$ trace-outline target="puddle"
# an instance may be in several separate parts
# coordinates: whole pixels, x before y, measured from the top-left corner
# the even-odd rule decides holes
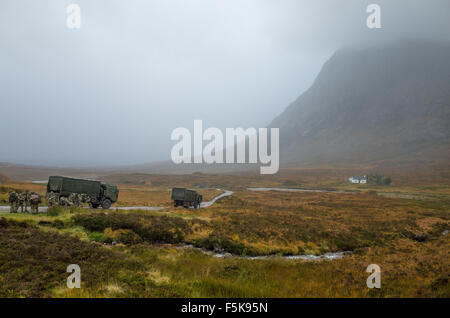
[[[305,192],[334,193],[342,193],[353,194],[358,192],[343,191],[339,190],[331,190],[311,189],[291,188],[247,188],[247,190],[254,191],[274,191],[293,192]]]
[[[415,200],[422,200],[426,199],[426,197],[422,195],[406,194],[399,193],[383,192],[379,192],[378,195],[389,198],[397,198]]]
[[[136,206],[134,207],[112,207],[111,210],[138,210],[155,211],[162,210],[163,208],[164,207],[146,206]]]
[[[5,214],[10,212],[10,206],[0,206],[0,214]],[[39,207],[39,212],[45,212],[47,211],[47,207]],[[32,213],[30,211],[30,207],[28,205],[28,213]],[[19,213],[21,213],[20,210],[19,208]]]

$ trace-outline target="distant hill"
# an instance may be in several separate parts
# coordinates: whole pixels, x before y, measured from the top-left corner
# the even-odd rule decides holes
[[[9,179],[7,176],[0,174],[0,184],[7,182]]]
[[[369,49],[344,49],[337,52],[326,62],[312,86],[275,119],[269,126],[280,128],[280,158],[282,167],[346,165],[371,164],[375,167],[383,167],[393,172],[402,167],[414,172],[427,165],[433,170],[442,171],[442,164],[447,169],[450,156],[450,44],[409,40]],[[116,173],[154,173],[187,174],[196,172],[211,173],[227,173],[235,171],[259,171],[259,165],[184,164],[176,165],[169,161],[132,166],[77,169],[29,166],[0,163],[0,173],[14,180],[46,180],[49,175],[86,176],[104,176]]]
[[[21,165],[9,163],[0,163],[0,184],[3,175],[7,179],[14,181],[41,181],[48,180],[48,177],[52,175],[58,175],[78,177],[88,177],[97,176],[101,173],[107,174],[110,173],[99,169],[96,170],[64,168],[53,167],[39,166]]]
[[[417,41],[403,41],[403,42],[370,49],[347,49],[336,52],[323,67],[312,86],[271,123],[270,127],[280,127],[280,143],[281,161],[287,164],[365,163],[386,160],[442,160],[448,162],[450,155],[450,44],[445,44]]]

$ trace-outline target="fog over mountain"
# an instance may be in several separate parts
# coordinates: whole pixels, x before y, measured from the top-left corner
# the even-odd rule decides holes
[[[426,41],[406,40],[398,42],[366,49],[354,49],[340,50],[326,62],[313,85],[272,122],[270,126],[280,128],[281,140],[280,146],[282,150],[281,157],[284,162],[317,164],[336,163],[360,163],[384,160],[404,160],[419,159],[449,161],[450,143],[450,42],[445,44]]]
[[[292,105],[288,110],[299,123],[293,123],[282,114],[273,124],[282,124],[287,130],[282,146],[295,147],[299,133],[310,139],[323,123],[329,123],[329,133],[338,131],[338,123],[326,119],[337,114],[337,109],[328,108],[334,96],[340,98],[335,107],[343,107],[344,102],[358,87],[370,95],[362,83],[373,84],[364,74],[369,72],[384,76],[375,65],[365,63],[364,58],[377,63],[377,56],[394,71],[414,63],[420,56],[404,60],[401,54],[388,61],[381,51],[362,53],[362,48],[397,42],[404,38],[428,40],[450,41],[450,2],[443,0],[426,1],[414,0],[345,1],[331,0],[308,1],[296,0],[277,1],[273,0],[148,0],[78,0],[81,10],[81,29],[71,30],[66,27],[66,7],[72,1],[30,0],[0,1],[0,162],[65,166],[102,166],[139,164],[170,159],[170,150],[174,143],[170,139],[171,130],[181,126],[192,129],[194,119],[202,119],[205,127],[264,127],[285,110],[286,106],[313,85],[306,95],[293,104],[310,105],[305,115]],[[377,131],[368,129],[362,116],[371,116],[369,104],[359,116],[360,99],[375,102],[375,98],[353,97],[354,104],[348,105],[341,123],[347,125],[354,114],[359,133],[371,134]],[[396,115],[404,114],[410,89],[417,89],[420,84],[396,77],[386,88],[391,94],[397,88],[405,102]],[[382,29],[371,30],[366,27],[366,8],[371,3],[378,3],[382,10]],[[411,95],[423,102],[435,102],[437,97],[428,94],[436,92],[427,86],[426,96]],[[383,87],[375,86],[379,102],[392,102],[393,95],[382,96]],[[424,135],[440,138],[443,133],[441,123],[437,118],[437,130]],[[327,113],[322,124],[310,108],[318,104],[321,114]],[[313,100],[313,95],[325,90],[323,85],[330,88],[325,96]],[[357,64],[351,65],[348,56],[354,56]],[[424,73],[438,68],[436,63]],[[342,51],[345,47],[356,51]],[[322,75],[313,83],[320,71]],[[322,71],[323,64],[331,58]],[[422,70],[414,69],[415,75]]]

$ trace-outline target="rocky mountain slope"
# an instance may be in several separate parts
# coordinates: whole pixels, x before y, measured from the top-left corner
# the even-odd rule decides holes
[[[281,162],[288,163],[323,164],[332,163],[360,163],[384,160],[421,160],[449,159],[450,131],[450,44],[445,44],[417,41],[403,41],[403,42],[367,49],[351,49],[337,51],[323,67],[313,85],[272,122],[269,127],[280,127],[280,142]]]

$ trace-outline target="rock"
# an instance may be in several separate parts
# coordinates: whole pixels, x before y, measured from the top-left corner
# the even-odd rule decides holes
[[[414,240],[419,242],[423,242],[427,240],[427,236],[424,234],[420,234],[421,233],[417,234],[414,234],[413,239]]]

